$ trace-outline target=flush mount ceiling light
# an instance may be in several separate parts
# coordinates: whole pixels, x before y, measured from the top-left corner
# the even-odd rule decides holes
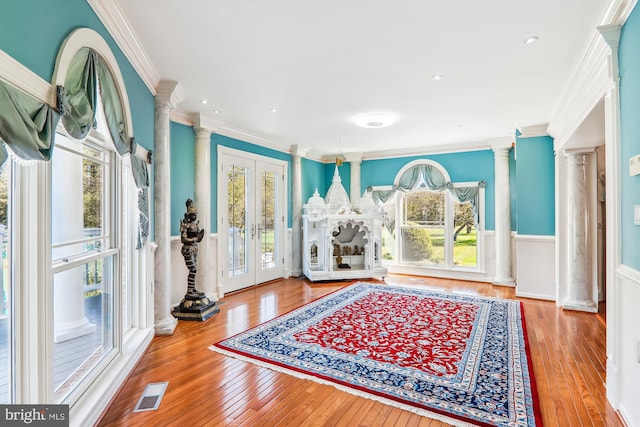
[[[539,40],[539,37],[537,36],[530,36],[523,39],[523,44],[528,45],[535,43]]]
[[[358,126],[366,128],[380,128],[387,127],[391,125],[395,122],[396,117],[394,115],[386,113],[367,113],[355,117],[354,121],[356,124]]]

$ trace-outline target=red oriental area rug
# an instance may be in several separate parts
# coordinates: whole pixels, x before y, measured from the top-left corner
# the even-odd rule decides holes
[[[542,426],[528,346],[521,303],[517,301],[457,294],[448,294],[429,290],[358,282],[256,327],[213,345],[212,350],[294,375],[330,384],[349,392],[371,398],[432,418],[438,419],[458,426],[474,425],[489,426]]]

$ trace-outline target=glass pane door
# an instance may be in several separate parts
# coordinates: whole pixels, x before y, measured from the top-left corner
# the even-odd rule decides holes
[[[247,251],[249,250],[250,246],[248,229],[250,228],[249,217],[246,210],[250,206],[248,198],[250,172],[250,168],[237,165],[229,165],[227,174],[228,180],[228,261],[228,275],[232,277],[249,274],[249,259]]]
[[[281,225],[279,219],[282,215],[278,201],[278,195],[280,192],[280,184],[282,181],[282,175],[277,169],[270,165],[262,164],[257,164],[258,175],[260,180],[259,184],[257,225],[258,229],[258,245],[259,249],[257,262],[258,268],[256,281],[259,283],[275,279],[282,276],[281,262],[277,242]]]
[[[224,293],[230,292],[278,278],[283,276],[282,249],[284,237],[283,211],[285,166],[267,158],[261,162],[262,157],[229,149],[230,153],[220,152],[219,180],[218,185],[220,228],[219,263],[222,267],[219,273],[219,279]]]

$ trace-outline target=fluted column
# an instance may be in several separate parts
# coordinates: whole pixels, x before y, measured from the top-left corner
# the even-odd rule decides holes
[[[172,335],[177,323],[177,319],[171,315],[171,257],[170,236],[171,230],[170,223],[171,205],[170,182],[170,110],[174,108],[181,99],[179,95],[181,91],[177,82],[163,81],[159,86],[155,101],[155,132],[154,155],[154,200],[155,212],[154,221],[155,241],[157,245],[154,261],[154,314],[155,330],[157,335]]]
[[[292,175],[292,263],[291,272],[292,276],[297,277],[302,276],[302,173],[301,160],[308,150],[300,147],[297,144],[292,147],[292,158],[293,162]]]
[[[195,146],[195,201],[201,228],[205,230],[204,239],[199,243],[198,252],[196,283],[197,289],[204,292],[210,300],[217,301],[218,297],[214,271],[214,262],[211,249],[211,219],[212,215],[211,208],[211,128],[204,124],[204,117],[198,115],[194,129],[196,137]]]
[[[361,171],[362,153],[361,152],[357,153],[353,153],[345,154],[345,158],[350,164],[350,200],[352,208],[358,208],[360,204],[361,190],[360,191],[361,183]]]
[[[510,286],[516,286],[512,275],[512,253],[511,230],[511,210],[510,195],[509,172],[509,155],[510,145],[499,144],[501,145],[492,146],[494,153],[495,173],[495,275],[493,283],[497,285]]]
[[[567,294],[562,306],[566,309],[593,312],[597,312],[597,303],[590,272],[591,248],[588,186],[589,166],[594,150],[589,151],[567,152],[568,158],[568,199],[567,203],[568,211],[568,251],[567,282]]]

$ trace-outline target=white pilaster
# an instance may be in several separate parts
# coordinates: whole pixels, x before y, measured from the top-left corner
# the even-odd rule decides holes
[[[495,241],[496,245],[495,254],[496,263],[493,284],[505,286],[515,286],[515,282],[512,276],[511,210],[510,197],[509,170],[509,153],[511,146],[512,138],[493,145],[495,170]]]
[[[211,254],[211,190],[211,134],[214,128],[206,122],[206,118],[199,114],[194,123],[194,132],[196,137],[195,146],[195,199],[200,227],[205,230],[205,236],[198,246],[198,251],[196,285],[197,289],[204,292],[211,301],[218,301],[218,296],[214,270],[214,260]]]
[[[357,153],[349,153],[344,155],[346,160],[350,163],[350,200],[352,208],[358,208],[360,204],[361,190],[361,165],[363,153],[359,152]]]
[[[177,319],[171,315],[170,299],[171,293],[170,211],[171,205],[170,182],[170,111],[182,100],[181,91],[178,82],[166,81],[161,81],[155,101],[154,184],[155,196],[154,200],[155,212],[155,240],[158,246],[155,252],[154,267],[155,272],[154,277],[155,330],[157,335],[172,335],[177,323]]]
[[[588,188],[589,167],[594,150],[567,152],[568,158],[568,199],[567,203],[568,209],[568,251],[567,280],[567,295],[561,306],[566,309],[593,312],[597,312],[597,302],[594,298],[594,292],[592,286],[590,263],[591,259],[592,241],[590,234],[590,224]]]
[[[292,172],[292,259],[291,273],[293,277],[298,277],[302,275],[302,177],[301,160],[308,151],[308,148],[302,148],[297,145],[293,145],[292,148],[293,167]]]

